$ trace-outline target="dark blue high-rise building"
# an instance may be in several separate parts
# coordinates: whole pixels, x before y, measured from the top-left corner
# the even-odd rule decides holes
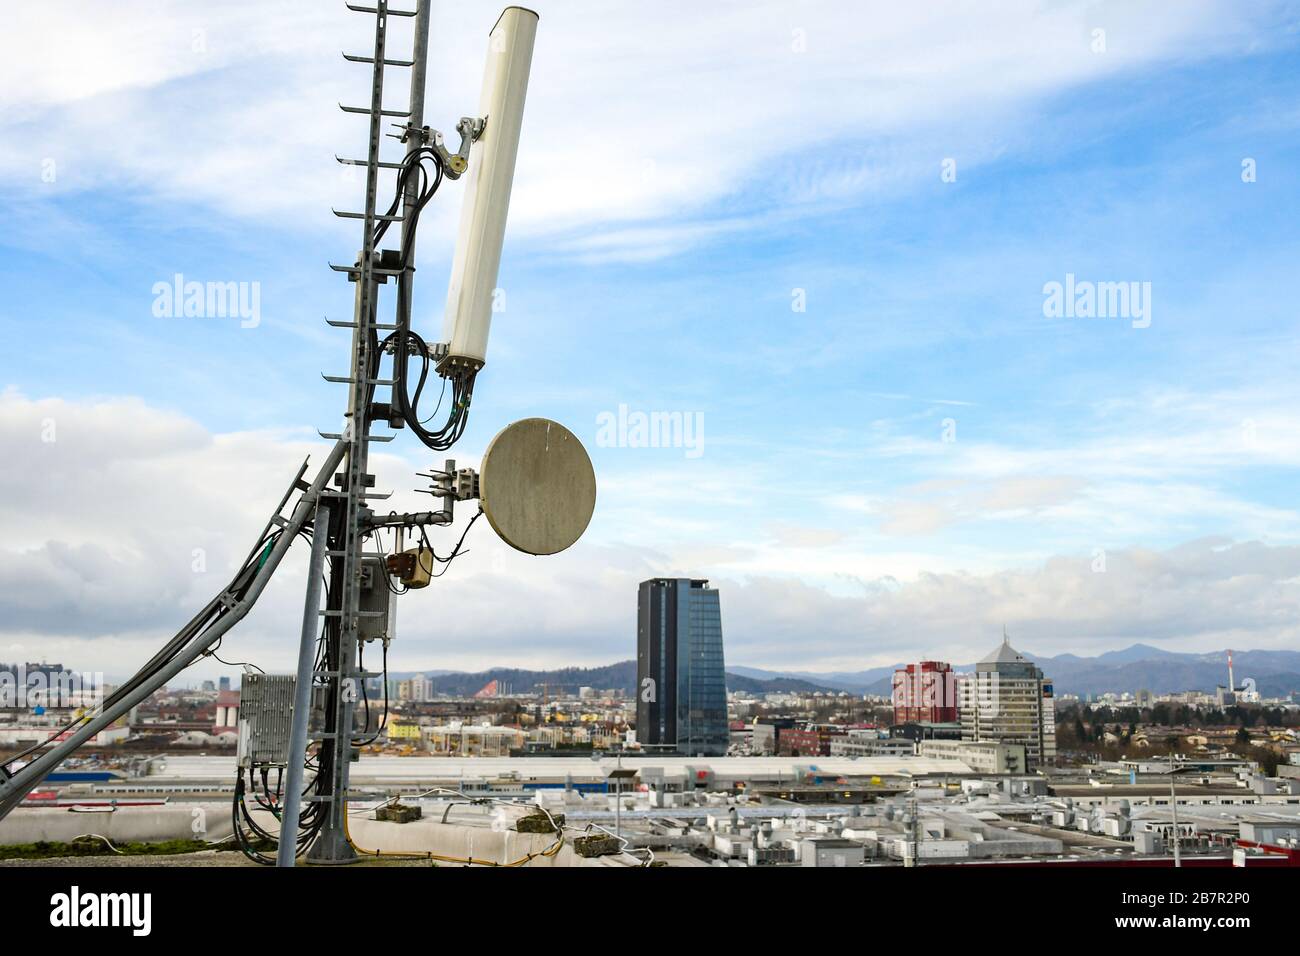
[[[637,741],[648,750],[686,755],[725,756],[729,740],[723,648],[719,595],[705,580],[656,578],[640,583],[638,598],[638,638]]]

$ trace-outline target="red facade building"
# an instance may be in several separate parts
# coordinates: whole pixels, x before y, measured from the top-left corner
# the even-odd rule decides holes
[[[956,674],[948,663],[934,661],[922,661],[896,670],[893,677],[892,696],[895,724],[921,722],[946,723],[958,721]]]

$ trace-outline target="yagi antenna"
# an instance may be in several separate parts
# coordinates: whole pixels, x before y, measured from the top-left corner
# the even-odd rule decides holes
[[[476,370],[484,365],[531,63],[539,14],[520,6],[506,7],[490,34],[478,115],[483,124],[471,152],[444,317],[443,336],[449,348],[437,367],[442,375],[459,365]]]

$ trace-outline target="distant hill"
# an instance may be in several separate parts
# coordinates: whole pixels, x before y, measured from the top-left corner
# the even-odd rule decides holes
[[[772,671],[742,666],[733,666],[730,672],[758,680],[790,679],[799,680],[835,689],[858,693],[867,692],[863,689],[883,681],[887,692],[894,670],[904,665],[899,664],[853,672]]]
[[[768,693],[840,693],[848,689],[796,678],[779,677],[770,679],[757,679],[729,671],[726,676],[727,688],[729,692],[734,691],[757,694]]]
[[[1120,664],[1150,661],[1185,656],[1178,653],[1139,643],[1117,651],[1110,651],[1101,654],[1094,660],[1111,664]],[[1061,660],[1067,657],[1071,660],[1082,662],[1086,662],[1090,659],[1077,657],[1073,655],[1062,655],[1052,660]]]
[[[1086,695],[1107,692],[1133,692],[1143,689],[1162,694],[1190,690],[1212,693],[1218,685],[1228,685],[1227,650],[1210,653],[1178,653],[1138,645],[1125,650],[1083,659],[1044,658],[1035,660],[1054,681],[1058,692]],[[1254,678],[1260,693],[1268,698],[1300,692],[1300,651],[1233,651],[1235,681],[1239,689],[1245,678]]]
[[[588,686],[598,689],[622,689],[632,694],[636,680],[636,661],[628,660],[605,666],[590,668],[571,667],[552,670],[530,670],[511,668],[496,668],[479,672],[434,671],[391,673],[392,678],[405,679],[420,673],[429,677],[435,693],[457,696],[471,696],[493,680],[501,682],[513,693],[541,692],[544,683],[551,693],[576,693],[580,687]]]
[[[512,693],[541,693],[544,684],[550,693],[575,693],[583,686],[599,689],[618,689],[630,695],[636,690],[636,661],[628,660],[604,666],[591,668],[566,668],[540,671],[506,668],[498,668],[474,673],[438,671],[390,672],[390,678],[402,680],[420,674],[429,677],[435,693],[456,696],[471,696],[493,680],[499,681]],[[796,678],[777,676],[765,679],[729,672],[726,676],[727,690],[752,693],[803,692],[808,693],[837,691],[841,689]]]
[[[1084,695],[1111,692],[1134,692],[1143,689],[1159,694],[1195,690],[1212,693],[1219,684],[1227,685],[1227,650],[1208,653],[1180,653],[1137,643],[1121,650],[1107,652],[1091,658],[1068,654],[1051,657],[1023,653],[1038,664],[1054,682],[1057,693]],[[1300,651],[1234,651],[1234,675],[1239,688],[1244,678],[1254,678],[1260,693],[1267,698],[1300,693]],[[900,664],[853,673],[839,672],[772,671],[736,666],[734,671],[756,679],[796,678],[856,692],[886,696],[890,693],[892,673]],[[959,672],[973,671],[974,663],[953,665]]]

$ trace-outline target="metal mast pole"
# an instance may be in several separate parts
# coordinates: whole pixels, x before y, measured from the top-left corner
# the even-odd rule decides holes
[[[430,0],[418,0],[414,29],[414,36],[410,82],[408,130],[406,140],[408,158],[427,143],[424,127],[424,112],[430,12]],[[409,265],[398,279],[400,290],[398,324],[408,327],[411,315],[414,262],[414,232],[410,215],[419,198],[419,177],[412,176],[404,192],[401,229],[402,247],[410,253]]]
[[[331,530],[331,594],[323,615],[336,620],[336,640],[331,648],[331,668],[322,674],[330,687],[322,748],[321,773],[328,776],[321,794],[328,804],[325,823],[309,854],[310,862],[345,863],[357,859],[347,835],[347,799],[350,765],[353,755],[354,709],[359,681],[371,676],[357,672],[364,523],[370,514],[366,499],[386,496],[367,493],[375,480],[367,471],[369,442],[392,440],[392,436],[370,436],[373,386],[393,383],[376,380],[378,285],[392,275],[403,281],[402,271],[383,267],[375,243],[375,226],[382,221],[401,221],[404,234],[408,227],[405,215],[389,217],[376,213],[379,171],[386,165],[379,159],[383,125],[388,117],[406,118],[409,124],[417,121],[410,111],[386,110],[383,105],[384,66],[411,66],[413,91],[418,82],[421,112],[430,0],[419,0],[415,12],[389,11],[388,0],[376,0],[372,9],[349,4],[349,9],[375,14],[374,57],[348,57],[351,61],[373,63],[370,108],[344,107],[345,112],[368,113],[370,122],[366,168],[366,192],[364,212],[337,214],[363,221],[363,242],[355,267],[347,271],[357,284],[352,339],[349,404],[343,438],[348,444],[347,466],[336,496],[342,503]],[[415,16],[416,55],[411,62],[386,59],[388,16]]]
[[[1181,868],[1180,845],[1179,828],[1177,810],[1177,800],[1175,786],[1174,755],[1172,747],[1170,753],[1170,776],[1173,848],[1174,868]]]
[[[312,677],[320,626],[321,581],[330,523],[330,509],[328,504],[322,503],[317,506],[314,523],[299,658],[295,689],[294,705],[286,771],[285,800],[281,816],[281,835],[276,864],[281,867],[295,866],[311,701]]]

